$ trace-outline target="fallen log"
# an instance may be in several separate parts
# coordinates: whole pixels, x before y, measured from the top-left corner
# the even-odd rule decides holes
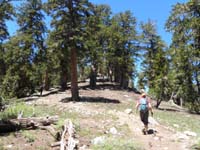
[[[75,130],[73,125],[71,121],[72,120],[66,120],[64,125],[63,125],[61,134],[60,141],[59,141],[50,145],[53,147],[60,146],[60,150],[73,150],[77,149],[77,145],[79,141],[75,139]]]
[[[40,126],[47,126],[53,124],[55,124],[58,120],[58,116],[51,116],[49,117],[37,117],[23,118],[19,117],[18,119],[12,119],[4,121],[1,121],[0,124],[0,133],[4,133],[18,130],[23,129],[34,129],[39,127]]]

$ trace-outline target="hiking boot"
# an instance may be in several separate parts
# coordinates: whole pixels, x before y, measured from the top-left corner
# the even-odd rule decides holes
[[[146,129],[144,129],[146,128],[142,129],[143,134],[146,135],[148,134],[146,133],[148,133]]]

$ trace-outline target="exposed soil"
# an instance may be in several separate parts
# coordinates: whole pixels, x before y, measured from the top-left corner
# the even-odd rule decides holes
[[[129,114],[124,111],[127,109],[135,109],[135,102],[139,97],[139,95],[132,91],[121,90],[115,87],[108,84],[105,86],[99,86],[99,88],[95,90],[92,90],[86,87],[80,88],[79,93],[81,100],[77,102],[70,101],[70,89],[62,92],[55,89],[51,91],[45,92],[42,97],[35,96],[27,98],[27,102],[29,99],[29,103],[46,106],[46,105],[57,108],[60,111],[72,111],[81,114],[81,116],[79,119],[79,128],[89,132],[88,133],[87,134],[77,135],[77,139],[79,140],[79,147],[83,146],[87,149],[90,149],[91,144],[91,140],[99,135],[104,135],[110,129],[108,128],[117,127],[121,125],[127,125],[130,131],[129,136],[138,143],[146,150],[187,150],[193,143],[191,138],[180,140],[176,140],[178,132],[172,131],[167,127],[159,123],[151,117],[149,129],[154,132],[147,135],[143,135],[141,131],[143,127],[138,115],[133,111]],[[27,137],[22,135],[18,132],[0,136],[0,140],[2,140],[6,149],[34,150],[35,149],[52,149],[49,145],[56,141],[54,141],[53,137],[45,130],[29,130],[30,134],[36,136],[33,141],[28,141]]]

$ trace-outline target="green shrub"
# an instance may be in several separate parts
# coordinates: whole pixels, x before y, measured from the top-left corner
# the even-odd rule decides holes
[[[200,102],[198,101],[196,101],[192,103],[187,103],[186,105],[189,109],[190,111],[196,113],[200,113]]]
[[[28,117],[32,115],[34,111],[34,110],[33,106],[26,105],[25,103],[17,103],[12,105],[11,105],[1,113],[0,114],[0,118],[3,120],[13,119],[17,118],[18,114],[21,112],[23,112],[23,117]]]

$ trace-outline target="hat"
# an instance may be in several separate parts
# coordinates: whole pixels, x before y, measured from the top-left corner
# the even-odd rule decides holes
[[[145,96],[147,95],[144,93],[142,93],[142,97]]]

